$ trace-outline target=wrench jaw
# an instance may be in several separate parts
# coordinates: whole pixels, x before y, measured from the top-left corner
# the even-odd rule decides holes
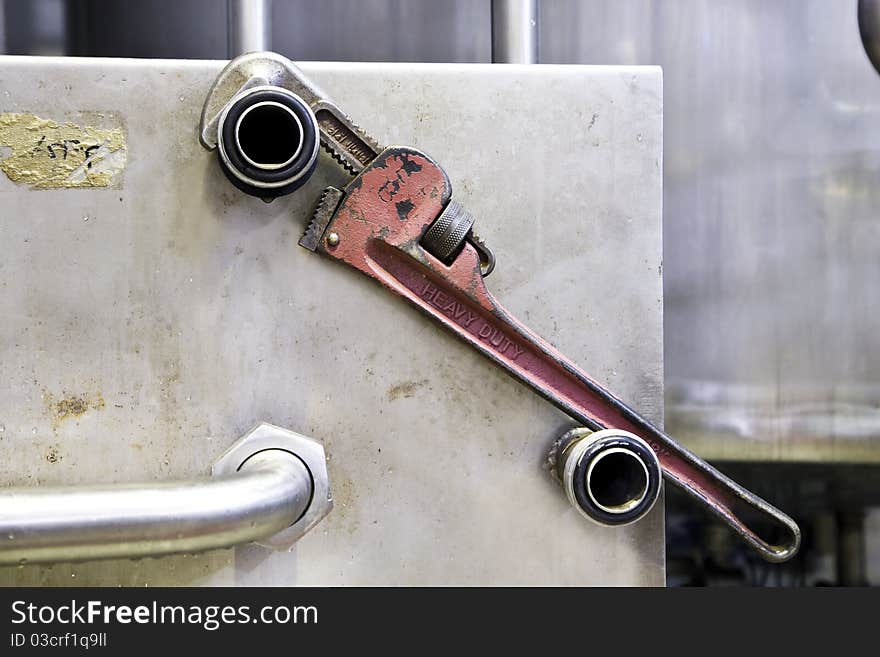
[[[217,150],[221,167],[231,182],[244,192],[268,201],[291,192],[303,185],[313,173],[317,159],[318,144],[324,148],[347,173],[356,176],[383,150],[379,143],[352,121],[323,90],[306,77],[290,60],[272,52],[254,52],[235,58],[224,68],[211,88],[203,108],[199,131],[200,143],[208,150]],[[238,140],[241,118],[256,107],[263,106],[262,113],[267,114],[266,103],[296,115],[300,136],[304,136],[309,148],[301,149],[302,162],[297,161],[281,172],[277,162],[254,162]],[[290,141],[290,136],[278,132],[261,137],[261,145]],[[254,124],[265,125],[265,116]]]
[[[334,103],[327,99],[321,99],[311,106],[316,117],[321,136],[321,144],[340,165],[349,173],[355,177],[383,150],[379,143],[357,125]]]
[[[343,191],[331,186],[326,188],[320,197],[305,232],[299,241],[299,245],[311,251],[316,252],[323,239],[327,228],[344,196]]]
[[[351,120],[325,92],[310,80],[290,61],[274,52],[245,54],[231,61],[220,74],[211,89],[204,105],[200,127],[200,141],[207,150],[217,150],[222,170],[232,183],[243,191],[268,201],[291,192],[303,185],[312,174],[316,166],[318,143],[348,173],[357,178],[384,151],[379,143]],[[272,163],[253,162],[239,139],[240,116],[267,102],[278,108],[283,103],[292,114],[298,112],[299,137],[304,137],[309,148],[303,148],[300,158],[281,171]],[[482,276],[488,276],[494,268],[495,256],[486,244],[471,231],[472,217],[458,204],[449,205],[446,195],[443,212],[463,220],[445,230],[436,216],[422,234],[422,242],[427,252],[446,263],[461,251],[465,243],[471,244],[480,256]],[[319,200],[314,216],[300,244],[315,251],[335,209],[332,200],[339,206],[341,191],[329,187]],[[408,211],[405,200],[395,204],[398,214],[405,217]],[[284,140],[281,134],[262,135],[262,141]],[[445,190],[450,188],[446,174],[442,172]],[[409,149],[398,149],[400,153],[407,152],[427,157]],[[432,165],[442,173],[441,168],[432,161]],[[414,256],[424,255],[415,250]],[[389,195],[396,190],[388,188]]]

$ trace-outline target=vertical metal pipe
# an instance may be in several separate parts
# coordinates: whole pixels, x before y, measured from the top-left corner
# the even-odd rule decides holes
[[[849,512],[843,512],[838,515],[838,543],[837,556],[838,586],[866,586],[864,515],[862,510]]]
[[[811,532],[813,547],[811,555],[810,579],[808,585],[814,585],[819,584],[827,586],[836,581],[837,577],[838,547],[837,543],[838,535],[836,514],[830,511],[820,511],[813,519]]]
[[[271,0],[227,0],[228,38],[227,44],[228,56],[232,58],[248,52],[265,51],[271,49]]]
[[[499,63],[533,64],[538,62],[538,0],[492,0],[491,8],[492,22],[492,62]]]
[[[5,54],[6,50],[5,25],[4,15],[5,7],[4,8],[5,2],[2,0],[0,0],[0,54]]]

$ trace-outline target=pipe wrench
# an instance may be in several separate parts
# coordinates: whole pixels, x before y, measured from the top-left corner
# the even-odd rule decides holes
[[[588,429],[597,432],[613,429],[635,435],[650,446],[662,469],[663,477],[703,504],[769,562],[782,562],[794,556],[800,544],[800,529],[792,519],[766,501],[747,490],[673,440],[506,310],[490,292],[485,282],[496,263],[491,251],[473,231],[474,217],[454,199],[448,175],[431,157],[413,148],[397,146],[385,147],[352,122],[333,100],[285,58],[271,53],[252,53],[233,60],[220,75],[208,97],[202,117],[201,139],[206,148],[219,150],[220,162],[230,180],[242,189],[268,200],[299,187],[313,170],[318,147],[324,147],[351,177],[345,188],[326,187],[299,245],[367,276],[397,294]],[[299,134],[293,160],[266,164],[248,155],[248,145],[240,141],[247,127],[240,115],[266,103],[280,103],[296,118]],[[773,527],[774,539],[761,534],[756,526]]]

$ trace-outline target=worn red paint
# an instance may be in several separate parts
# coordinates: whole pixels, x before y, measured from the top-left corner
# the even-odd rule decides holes
[[[540,337],[510,315],[493,297],[484,284],[478,252],[469,243],[450,266],[444,265],[421,247],[418,241],[449,200],[452,191],[445,172],[427,156],[411,149],[395,148],[386,150],[347,187],[346,195],[324,234],[338,234],[339,244],[319,247],[329,257],[346,262],[399,294],[563,410],[585,424],[626,430],[643,437],[654,449],[667,477],[703,502],[769,560],[782,561],[795,554],[800,532],[789,518],[759,498],[749,493],[681,446],[620,401]],[[771,547],[739,517],[737,507],[744,504],[756,508],[790,531],[790,544]]]

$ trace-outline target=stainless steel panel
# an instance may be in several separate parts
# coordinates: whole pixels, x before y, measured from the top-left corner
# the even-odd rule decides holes
[[[0,343],[4,374],[0,382],[0,483],[24,485],[196,476],[240,434],[260,419],[314,436],[326,447],[336,508],[287,555],[247,548],[198,556],[0,570],[5,584],[480,584],[663,584],[664,575],[663,504],[636,526],[610,530],[585,523],[541,466],[549,444],[571,421],[377,285],[296,245],[321,186],[339,178],[327,161],[303,191],[269,204],[237,192],[197,141],[201,104],[222,62],[0,58],[0,111],[27,111],[59,120],[125,127],[129,160],[118,188],[31,190],[0,178],[0,240],[8,246],[0,263]],[[657,68],[342,64],[312,64],[302,68],[384,143],[414,144],[445,163],[457,198],[473,212],[500,259],[491,285],[507,306],[654,420],[662,421],[661,178],[661,76]],[[99,395],[104,402],[76,417],[60,417],[52,401],[70,395]]]
[[[664,261],[666,317],[667,429],[709,459],[880,462],[880,333],[877,329],[877,310],[880,306],[880,224],[878,220],[880,157],[880,80],[868,61],[860,41],[855,3],[814,0],[717,0],[682,3],[645,0],[563,0],[541,3],[542,62],[663,65],[665,73]]]

